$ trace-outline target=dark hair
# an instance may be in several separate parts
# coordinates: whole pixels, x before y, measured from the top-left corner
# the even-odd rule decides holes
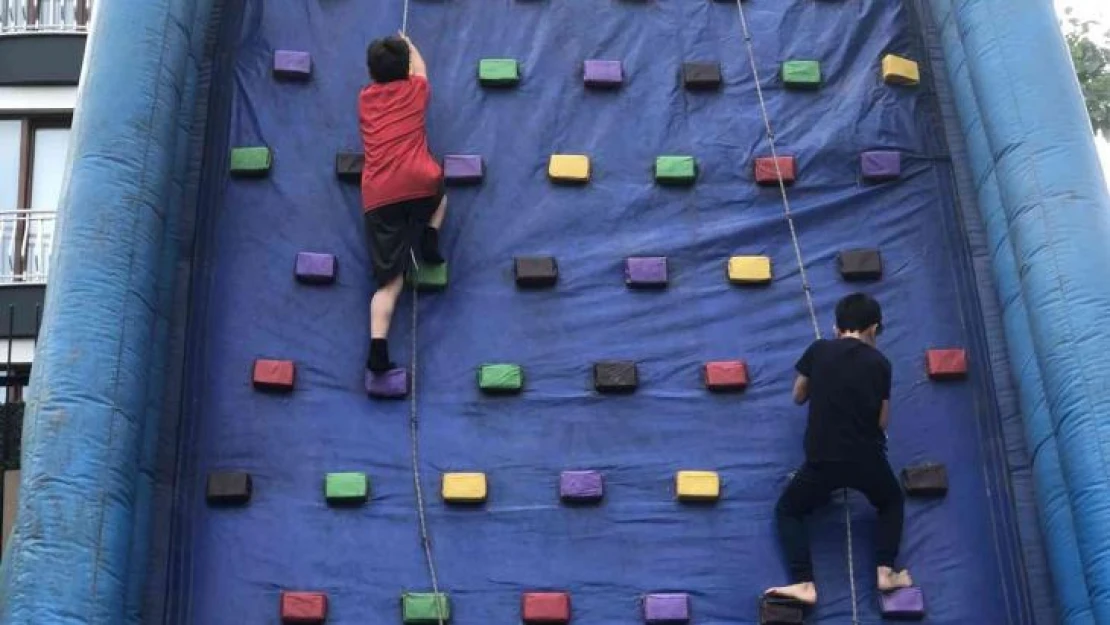
[[[367,49],[367,64],[370,75],[374,82],[383,83],[406,79],[409,75],[410,65],[410,54],[408,44],[398,37],[388,37],[374,40]]]
[[[880,305],[875,299],[864,293],[853,293],[843,298],[838,302],[835,312],[837,328],[842,332],[863,331],[875,325],[881,326],[882,320],[882,313]]]

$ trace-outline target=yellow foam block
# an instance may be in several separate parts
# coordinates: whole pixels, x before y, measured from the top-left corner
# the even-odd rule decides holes
[[[766,256],[732,256],[728,262],[728,277],[731,282],[738,284],[765,284],[771,282],[772,278],[771,259]]]
[[[590,177],[590,161],[588,156],[582,155],[555,154],[550,157],[548,173],[551,180],[573,182],[587,182]]]
[[[687,470],[676,473],[676,494],[679,499],[690,500],[713,500],[719,498],[720,492],[720,479],[718,473],[713,471],[701,471]]]
[[[891,54],[884,57],[882,61],[882,71],[884,80],[889,84],[906,85],[916,85],[920,82],[919,65],[914,61]]]
[[[485,473],[444,473],[442,480],[442,497],[446,502],[467,503],[484,502],[487,496],[487,482]]]

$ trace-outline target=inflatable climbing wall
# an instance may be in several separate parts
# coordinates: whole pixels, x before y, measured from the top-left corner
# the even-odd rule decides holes
[[[758,605],[761,590],[787,581],[773,526],[774,502],[801,459],[805,412],[789,401],[794,363],[811,340],[831,333],[835,301],[860,289],[880,299],[885,329],[878,344],[894,365],[889,454],[908,491],[901,561],[915,574],[916,590],[885,598],[874,589],[873,510],[859,494],[835,495],[810,521],[820,600],[805,623],[858,624],[905,616],[939,624],[1094,623],[1086,586],[1097,587],[1097,533],[1076,534],[1061,477],[1073,452],[1029,423],[1048,392],[1055,419],[1065,399],[1052,375],[1032,395],[1024,366],[1055,346],[1013,324],[1010,290],[1017,268],[996,256],[1009,243],[979,217],[1003,183],[978,168],[994,150],[968,128],[970,98],[955,79],[967,66],[953,54],[951,3],[856,1],[490,0],[169,2],[99,12],[61,239],[94,245],[96,230],[120,233],[128,254],[80,258],[61,248],[31,415],[20,522],[0,578],[0,611],[10,623],[524,623],[799,623],[801,615]],[[358,184],[361,159],[355,98],[367,81],[365,46],[403,26],[429,62],[429,145],[447,169],[446,265],[415,271],[394,318],[390,345],[399,370],[371,379],[365,372],[370,272]],[[134,163],[98,164],[95,146],[141,147],[159,146]],[[94,81],[124,86],[123,61],[140,58],[130,74],[154,86],[113,100]],[[160,25],[167,56],[156,66],[135,25]],[[64,368],[65,355],[94,338],[106,361]],[[61,299],[78,285],[98,289],[104,310]],[[76,330],[95,318],[123,320],[89,339]],[[119,201],[120,212],[83,212],[96,199]],[[89,122],[114,116],[128,120],[128,133]],[[98,166],[121,174],[120,183],[93,179]],[[73,481],[51,496],[57,474]]]

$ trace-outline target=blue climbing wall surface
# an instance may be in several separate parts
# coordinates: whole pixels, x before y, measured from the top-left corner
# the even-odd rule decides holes
[[[779,192],[753,185],[752,160],[769,152],[735,4],[655,2],[412,2],[409,32],[428,57],[433,93],[429,124],[433,152],[483,154],[489,171],[482,187],[451,190],[445,241],[452,276],[447,292],[420,296],[418,342],[422,468],[440,583],[451,595],[458,624],[517,620],[520,591],[569,589],[577,622],[639,623],[638,596],[656,590],[688,591],[698,623],[753,622],[756,593],[785,579],[774,540],[771,510],[788,472],[799,463],[804,412],[788,403],[792,363],[813,336]],[[355,108],[368,40],[397,30],[401,8],[342,1],[283,6],[248,0],[224,44],[233,59],[227,138],[209,143],[202,265],[194,289],[189,415],[169,622],[219,624],[274,619],[280,589],[325,590],[334,623],[397,622],[400,591],[430,588],[419,543],[409,458],[408,403],[372,403],[362,389],[369,273],[356,187],[338,182],[332,170],[336,151],[359,149]],[[1030,623],[1020,564],[1008,534],[1014,493],[990,481],[1000,442],[982,433],[994,406],[975,379],[986,374],[975,302],[957,286],[966,272],[947,163],[927,87],[884,86],[877,65],[885,52],[922,57],[907,8],[866,0],[854,3],[801,2],[747,7],[755,54],[780,152],[799,158],[799,182],[788,191],[823,331],[831,327],[833,303],[852,289],[836,273],[835,254],[844,248],[879,247],[887,269],[882,281],[865,287],[884,303],[888,328],[881,345],[896,367],[891,452],[895,467],[928,460],[947,463],[953,487],[945,501],[908,504],[904,559],[925,591],[931,623]],[[837,499],[812,523],[821,599],[814,623],[850,623],[852,611],[843,512]],[[862,498],[851,496],[859,620],[878,621],[870,552],[873,517]],[[210,509],[203,504],[203,476],[221,468],[252,472],[255,496],[245,509]],[[438,499],[439,473],[454,470],[486,471],[491,499],[480,509],[445,509]],[[557,473],[575,467],[605,471],[607,498],[597,507],[567,508],[557,502]],[[590,388],[590,364],[601,359],[637,360],[642,387],[631,397],[600,397]],[[372,479],[372,501],[352,511],[326,508],[322,476],[331,471],[366,471]],[[672,476],[679,469],[716,469],[723,477],[723,498],[711,507],[675,503]],[[754,383],[743,395],[709,396],[700,384],[702,362],[738,358],[748,361]],[[664,292],[631,292],[623,284],[622,259],[630,255],[667,255],[673,280]],[[939,385],[924,378],[925,348],[966,346],[972,354],[972,382]],[[251,361],[260,356],[297,361],[297,391],[286,397],[258,394],[249,384]],[[521,363],[527,386],[520,397],[489,399],[476,391],[475,367],[488,361]],[[556,255],[562,275],[554,290],[521,293],[512,283],[512,255]],[[292,281],[293,256],[307,249],[339,256],[339,282],[333,287],[304,287]],[[903,151],[905,179],[873,187],[858,182],[858,154],[867,148]],[[766,254],[774,260],[774,284],[741,290],[725,280],[725,262],[731,254]],[[699,161],[699,181],[689,189],[663,189],[652,182],[651,164],[661,154],[691,154]],[[226,179],[228,147],[270,145],[275,167],[264,180]],[[554,187],[545,177],[551,153],[588,153],[595,175],[585,188]],[[623,60],[627,84],[617,92],[589,92],[581,86],[581,62],[589,57]],[[524,80],[515,90],[487,91],[476,82],[481,57],[519,58]],[[819,92],[784,91],[776,75],[781,61],[820,59],[826,82]],[[721,92],[687,93],[677,81],[678,66],[690,60],[721,61],[725,83]],[[305,84],[275,81],[269,72],[274,49],[303,49],[313,54],[314,76]],[[411,300],[405,296],[393,329],[394,358],[409,364]]]

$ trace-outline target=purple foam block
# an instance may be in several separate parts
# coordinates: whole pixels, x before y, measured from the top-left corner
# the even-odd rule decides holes
[[[484,175],[484,165],[481,155],[446,155],[444,159],[443,169],[445,181],[452,183],[473,183],[480,182]]]
[[[899,152],[893,151],[871,151],[861,153],[861,168],[863,179],[871,181],[880,181],[898,179],[901,174],[901,156]]]
[[[273,69],[273,73],[277,76],[286,78],[303,79],[307,79],[311,74],[311,56],[308,52],[285,50],[277,50],[274,52]]]
[[[586,60],[584,63],[584,81],[586,85],[598,87],[615,87],[621,85],[623,81],[623,73],[621,61],[605,60]]]
[[[307,252],[299,252],[296,257],[295,274],[298,281],[310,284],[329,284],[335,281],[337,266],[336,256],[330,254]]]
[[[661,623],[684,623],[690,620],[689,608],[689,599],[687,593],[658,593],[646,595],[643,606],[645,621],[650,624]]]
[[[632,257],[626,259],[625,272],[626,284],[631,287],[649,288],[666,286],[668,281],[667,261],[666,257]]]
[[[367,371],[365,379],[367,392],[372,397],[378,398],[397,399],[407,396],[409,389],[409,380],[407,370],[403,368],[397,368],[378,374]]]
[[[908,587],[880,594],[881,606],[881,611],[884,618],[906,620],[918,620],[924,617],[925,613],[923,594],[919,587]]]
[[[601,473],[594,471],[563,471],[560,476],[560,497],[565,500],[588,501],[600,499],[603,495],[603,481]]]

